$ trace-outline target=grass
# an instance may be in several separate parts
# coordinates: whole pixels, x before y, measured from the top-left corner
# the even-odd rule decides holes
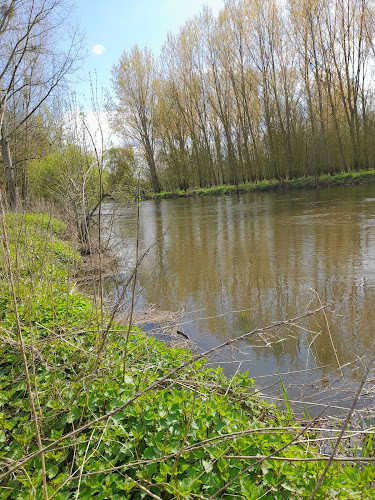
[[[288,410],[285,414],[260,398],[248,373],[241,373],[230,379],[224,376],[221,369],[206,369],[204,359],[196,359],[190,351],[177,348],[171,349],[133,327],[129,340],[125,377],[122,371],[126,327],[112,322],[106,312],[102,323],[100,307],[76,290],[73,277],[81,259],[69,243],[60,240],[64,230],[62,223],[45,215],[28,214],[6,216],[7,229],[2,241],[10,244],[11,270],[3,252],[0,261],[0,466],[0,499],[127,499],[194,499],[198,498],[289,499],[308,498],[324,468],[326,457],[322,457],[314,440],[314,431],[301,427]],[[359,466],[349,462],[333,462],[316,498],[338,499],[375,498],[375,469],[364,462]],[[32,410],[16,327],[16,312],[18,312],[42,446],[38,448],[36,428],[31,418]],[[363,444],[362,456],[372,455],[372,434]],[[12,272],[16,302],[12,302],[10,276]]]
[[[311,176],[292,179],[287,179],[277,180],[279,179],[264,180],[254,183],[239,184],[238,188],[234,185],[226,185],[194,189],[171,191],[164,191],[160,193],[154,193],[148,196],[148,198],[157,199],[164,199],[180,197],[211,195],[227,195],[241,193],[284,190],[314,189],[318,186],[320,188],[343,185],[367,183],[371,183],[375,182],[375,170],[369,170],[367,171],[351,172],[339,173],[334,175],[326,174],[319,175],[317,183]]]

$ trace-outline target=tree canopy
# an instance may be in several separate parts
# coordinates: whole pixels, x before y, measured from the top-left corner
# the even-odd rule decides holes
[[[283,3],[272,0],[228,0],[216,19],[206,7],[198,16],[187,21],[178,34],[168,36],[159,60],[146,48],[142,51],[135,45],[131,51],[125,51],[113,69],[113,83],[116,100],[116,126],[126,139],[142,149],[150,169],[153,190],[211,186],[223,183],[236,184],[270,178],[290,178],[301,176],[364,169],[374,164],[375,157],[374,134],[374,92],[371,79],[374,64],[375,4],[373,0],[295,0]]]

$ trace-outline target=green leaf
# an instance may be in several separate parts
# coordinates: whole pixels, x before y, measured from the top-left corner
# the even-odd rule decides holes
[[[208,473],[212,472],[213,468],[213,463],[210,461],[208,461],[202,460],[202,464],[204,469],[206,473]]]

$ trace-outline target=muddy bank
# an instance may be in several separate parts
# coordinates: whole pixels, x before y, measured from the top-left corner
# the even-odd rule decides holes
[[[186,349],[195,350],[195,345],[183,330],[182,323],[183,311],[167,311],[159,310],[153,307],[133,312],[132,321],[133,325],[143,330],[148,335],[155,337],[156,339],[166,343],[171,347],[180,347]],[[116,315],[116,320],[128,326],[130,311]]]

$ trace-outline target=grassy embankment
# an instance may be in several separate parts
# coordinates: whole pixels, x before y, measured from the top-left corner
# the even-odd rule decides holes
[[[124,374],[123,355],[127,329],[110,321],[109,315],[76,290],[72,279],[81,259],[69,244],[61,240],[64,229],[63,224],[44,215],[29,214],[25,216],[8,215],[6,219],[11,261],[4,250],[0,256],[0,333],[0,499],[123,499],[160,498],[164,500],[205,498],[288,499],[308,498],[326,463],[319,454],[311,432],[302,429],[290,414],[281,412],[257,397],[251,380],[245,373],[228,380],[220,371],[205,368],[203,359],[194,361],[191,352],[177,348],[171,349],[134,329],[130,334]],[[375,467],[334,461],[316,498],[375,498]],[[371,437],[361,454],[371,453]],[[27,361],[29,385],[21,353]]]
[[[309,176],[293,179],[286,179],[280,180],[274,179],[268,180],[264,180],[254,183],[239,184],[238,188],[234,185],[227,185],[204,188],[190,189],[186,191],[180,190],[170,192],[164,191],[160,193],[154,193],[147,198],[156,199],[165,199],[169,198],[193,196],[212,195],[227,195],[241,193],[284,190],[313,189],[317,187],[322,188],[333,186],[368,183],[375,183],[375,170],[364,171],[340,173],[335,175],[323,174],[319,176],[317,182],[313,177]]]

